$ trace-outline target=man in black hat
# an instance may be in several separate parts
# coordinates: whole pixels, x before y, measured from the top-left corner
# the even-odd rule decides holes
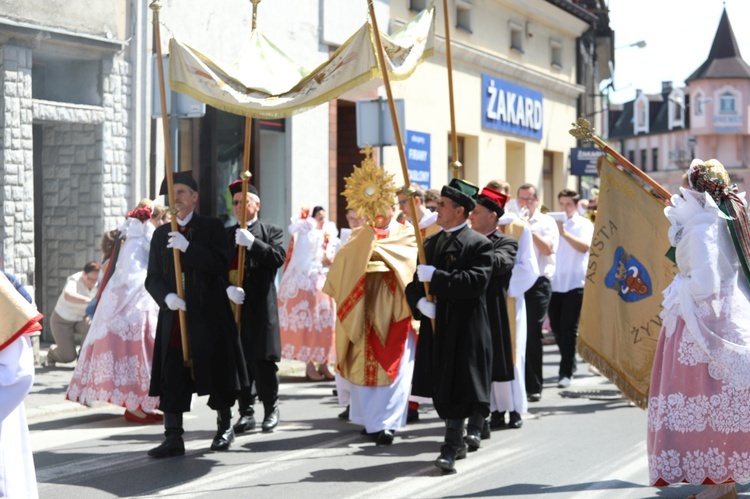
[[[264,432],[272,431],[277,425],[279,418],[278,396],[279,384],[277,373],[281,350],[275,278],[278,270],[284,263],[286,254],[283,244],[283,231],[278,226],[258,220],[260,200],[256,187],[248,185],[245,207],[246,228],[241,228],[239,223],[227,229],[227,237],[234,242],[230,256],[232,262],[229,275],[230,286],[225,291],[235,306],[241,306],[240,334],[250,383],[255,383],[255,390],[264,406],[264,417],[261,427]],[[237,434],[256,428],[254,413],[255,394],[249,387],[241,390],[238,397],[240,418],[233,428]],[[241,221],[243,208],[242,181],[236,180],[229,185],[235,217]],[[238,288],[238,258],[240,249],[245,251],[243,286]]]
[[[161,397],[159,407],[164,413],[165,442],[148,452],[150,456],[160,458],[184,454],[182,414],[190,410],[192,394],[209,395],[208,406],[217,411],[217,432],[211,446],[211,450],[227,450],[234,438],[231,422],[231,410],[237,390],[248,384],[233,315],[225,291],[230,248],[222,222],[217,218],[199,216],[194,210],[198,199],[197,184],[188,171],[174,174],[173,192],[179,231],[172,231],[170,224],[156,228],[152,239],[145,287],[160,307],[154,348],[151,383],[148,395]],[[183,359],[178,310],[185,311],[192,366],[186,366]],[[174,262],[174,248],[179,249],[183,276],[184,300],[177,295]],[[166,183],[162,183],[161,194],[167,193]]]
[[[504,215],[504,205],[509,197],[493,189],[485,187],[477,198],[477,205],[469,217],[472,229],[488,238],[493,246],[493,262],[492,275],[486,293],[487,306],[492,337],[492,383],[508,382],[514,380],[514,366],[509,314],[507,304],[507,293],[510,283],[511,273],[515,262],[518,249],[518,241],[498,229],[498,220]],[[467,445],[479,448],[479,442],[474,435],[467,435]],[[482,438],[490,438],[490,423],[486,420],[483,426]],[[515,412],[511,414],[511,428],[521,422],[519,413]]]
[[[422,379],[432,379],[432,398],[439,416],[446,421],[445,441],[435,465],[448,472],[454,471],[455,460],[465,457],[467,449],[463,436],[464,420],[469,417],[467,432],[473,440],[478,441],[485,419],[489,415],[492,342],[486,303],[486,291],[492,272],[492,245],[486,237],[471,230],[467,223],[468,214],[475,208],[476,186],[454,178],[450,185],[443,187],[438,205],[438,223],[444,230],[428,238],[425,243],[427,265],[419,265],[412,281],[406,288],[407,297],[415,319],[422,319],[419,342],[430,341],[429,349],[419,349],[415,368],[430,371]],[[423,283],[429,283],[429,292],[434,298],[434,302],[427,301]],[[435,325],[434,335],[430,319],[434,319]]]

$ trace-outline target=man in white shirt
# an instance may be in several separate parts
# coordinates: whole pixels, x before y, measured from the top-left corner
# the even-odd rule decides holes
[[[558,195],[559,207],[566,215],[566,222],[557,222],[560,238],[557,254],[557,268],[551,283],[552,293],[548,313],[552,330],[561,355],[558,377],[558,387],[567,389],[576,369],[576,361],[575,357],[577,336],[583,296],[583,290],[589,258],[589,251],[595,227],[589,220],[578,213],[577,204],[580,198],[577,192],[564,188]]]
[[[101,266],[98,262],[93,261],[87,263],[82,270],[68,277],[63,291],[59,297],[50,320],[51,330],[55,343],[48,353],[46,361],[46,366],[53,367],[59,362],[65,363],[70,362],[76,359],[75,338],[75,333],[79,333],[84,339],[88,331],[91,321],[86,314],[86,307],[96,295],[96,287]]]
[[[538,209],[539,202],[537,189],[534,185],[526,183],[520,186],[517,192],[520,219],[527,223],[532,233],[532,238],[540,275],[536,282],[525,294],[527,317],[526,383],[527,397],[530,402],[540,401],[543,383],[542,367],[543,363],[543,345],[542,328],[549,305],[551,294],[551,280],[555,272],[556,264],[555,254],[558,245],[559,233],[555,221],[550,216],[542,214]]]

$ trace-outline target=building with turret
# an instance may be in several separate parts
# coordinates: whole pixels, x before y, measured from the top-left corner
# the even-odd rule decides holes
[[[612,108],[609,114],[610,131],[608,141],[632,162],[673,193],[680,185],[682,174],[693,158],[716,158],[725,165],[732,179],[744,191],[750,183],[750,67],[741,56],[727,12],[724,9],[708,57],[685,81],[686,87],[673,86],[672,82],[662,82],[662,93],[649,95],[638,90],[634,100]]]

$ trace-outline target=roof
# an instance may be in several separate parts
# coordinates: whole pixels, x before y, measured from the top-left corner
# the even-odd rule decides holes
[[[719,24],[709,55],[705,62],[686,79],[687,83],[695,80],[704,79],[750,79],[750,66],[742,58],[728,16],[726,9],[724,9]]]
[[[547,2],[560,8],[591,25],[595,25],[599,19],[599,17],[588,10],[578,5],[571,0],[547,0]]]
[[[661,93],[659,94],[644,94],[647,98],[649,102],[649,109],[648,113],[649,123],[649,131],[647,135],[651,135],[665,133],[678,130],[689,129],[689,120],[690,114],[689,110],[690,100],[686,97],[685,102],[687,107],[684,111],[685,123],[685,127],[678,126],[669,131],[669,107],[668,93]],[[608,139],[622,139],[634,137],[634,100],[621,104],[621,110],[614,108],[611,117]],[[687,88],[682,88],[686,96],[688,95]]]

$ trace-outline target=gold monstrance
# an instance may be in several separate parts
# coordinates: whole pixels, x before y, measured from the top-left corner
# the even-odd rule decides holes
[[[368,145],[363,149],[359,151],[366,156],[359,167],[355,166],[352,174],[345,178],[345,188],[342,194],[347,199],[347,208],[356,211],[359,217],[365,216],[369,224],[373,224],[377,216],[386,216],[393,206],[397,190],[393,179],[395,175],[386,173],[382,167],[377,166],[372,158],[373,149]]]

